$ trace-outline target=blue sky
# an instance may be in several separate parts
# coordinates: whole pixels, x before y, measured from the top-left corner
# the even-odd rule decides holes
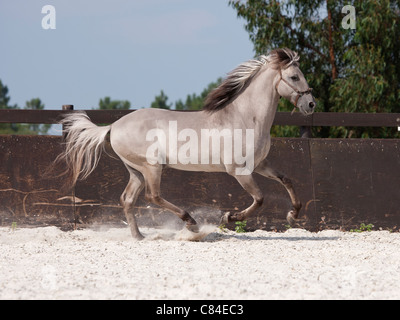
[[[235,10],[228,6],[228,0],[88,0],[81,1],[71,0],[0,0],[0,36],[1,42],[0,65],[0,80],[9,87],[10,103],[23,107],[28,99],[39,97],[48,109],[59,109],[64,104],[74,104],[77,109],[90,109],[97,106],[99,99],[109,95],[112,99],[129,100],[133,108],[148,107],[161,89],[168,95],[170,102],[186,98],[186,94],[199,93],[211,82],[224,75],[242,62],[254,56],[253,47],[244,28],[244,21],[237,18]],[[50,4],[56,8],[56,30],[46,30],[42,29],[42,6]]]

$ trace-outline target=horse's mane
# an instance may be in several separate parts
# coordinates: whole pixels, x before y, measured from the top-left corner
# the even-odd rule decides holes
[[[285,69],[293,64],[297,65],[300,58],[297,53],[285,48],[281,49],[272,50],[268,55],[261,55],[255,59],[250,60],[241,64],[227,75],[227,76],[217,88],[210,92],[206,99],[203,109],[210,112],[214,112],[224,108],[238,97],[251,82],[260,70],[262,66],[268,63],[269,67],[276,69]]]

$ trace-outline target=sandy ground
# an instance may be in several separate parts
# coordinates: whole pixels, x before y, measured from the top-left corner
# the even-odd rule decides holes
[[[189,241],[190,233],[182,231],[151,229],[141,229],[148,238],[140,242],[133,241],[127,228],[100,228],[63,232],[55,227],[31,228],[0,228],[0,299],[400,299],[400,233],[390,233],[386,230],[361,233],[346,233],[338,231],[327,231],[312,233],[298,229],[291,229],[284,233],[278,233],[262,231],[240,234],[231,231],[225,232],[210,226],[203,226],[201,236],[205,237],[199,241]]]

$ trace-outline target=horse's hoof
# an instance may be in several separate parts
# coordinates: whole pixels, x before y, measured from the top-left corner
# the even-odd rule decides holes
[[[225,225],[229,223],[230,222],[230,218],[231,214],[230,212],[225,212],[227,213],[223,214],[220,220],[219,226],[220,225]]]
[[[199,228],[197,224],[189,224],[191,225],[186,225],[186,228],[190,231],[194,233],[199,233]]]
[[[140,241],[144,239],[145,238],[142,234],[138,233],[140,234],[133,235],[133,239],[137,241]]]
[[[144,239],[145,238],[141,233],[137,227],[132,226],[130,229],[131,233],[132,236],[134,240],[139,241]]]
[[[291,227],[296,227],[297,225],[296,219],[295,219],[294,215],[294,211],[292,210],[288,212],[287,216],[287,220]]]

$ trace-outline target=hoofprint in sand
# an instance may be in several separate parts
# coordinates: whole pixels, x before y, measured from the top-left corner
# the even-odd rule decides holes
[[[210,226],[203,226],[195,239],[187,230],[143,229],[146,240],[138,242],[131,239],[129,228],[96,228],[64,232],[55,227],[27,228],[0,227],[0,299],[400,299],[400,233],[391,233],[384,231],[353,233],[328,230],[314,233],[299,229],[291,229],[283,233],[260,231],[240,234]]]

